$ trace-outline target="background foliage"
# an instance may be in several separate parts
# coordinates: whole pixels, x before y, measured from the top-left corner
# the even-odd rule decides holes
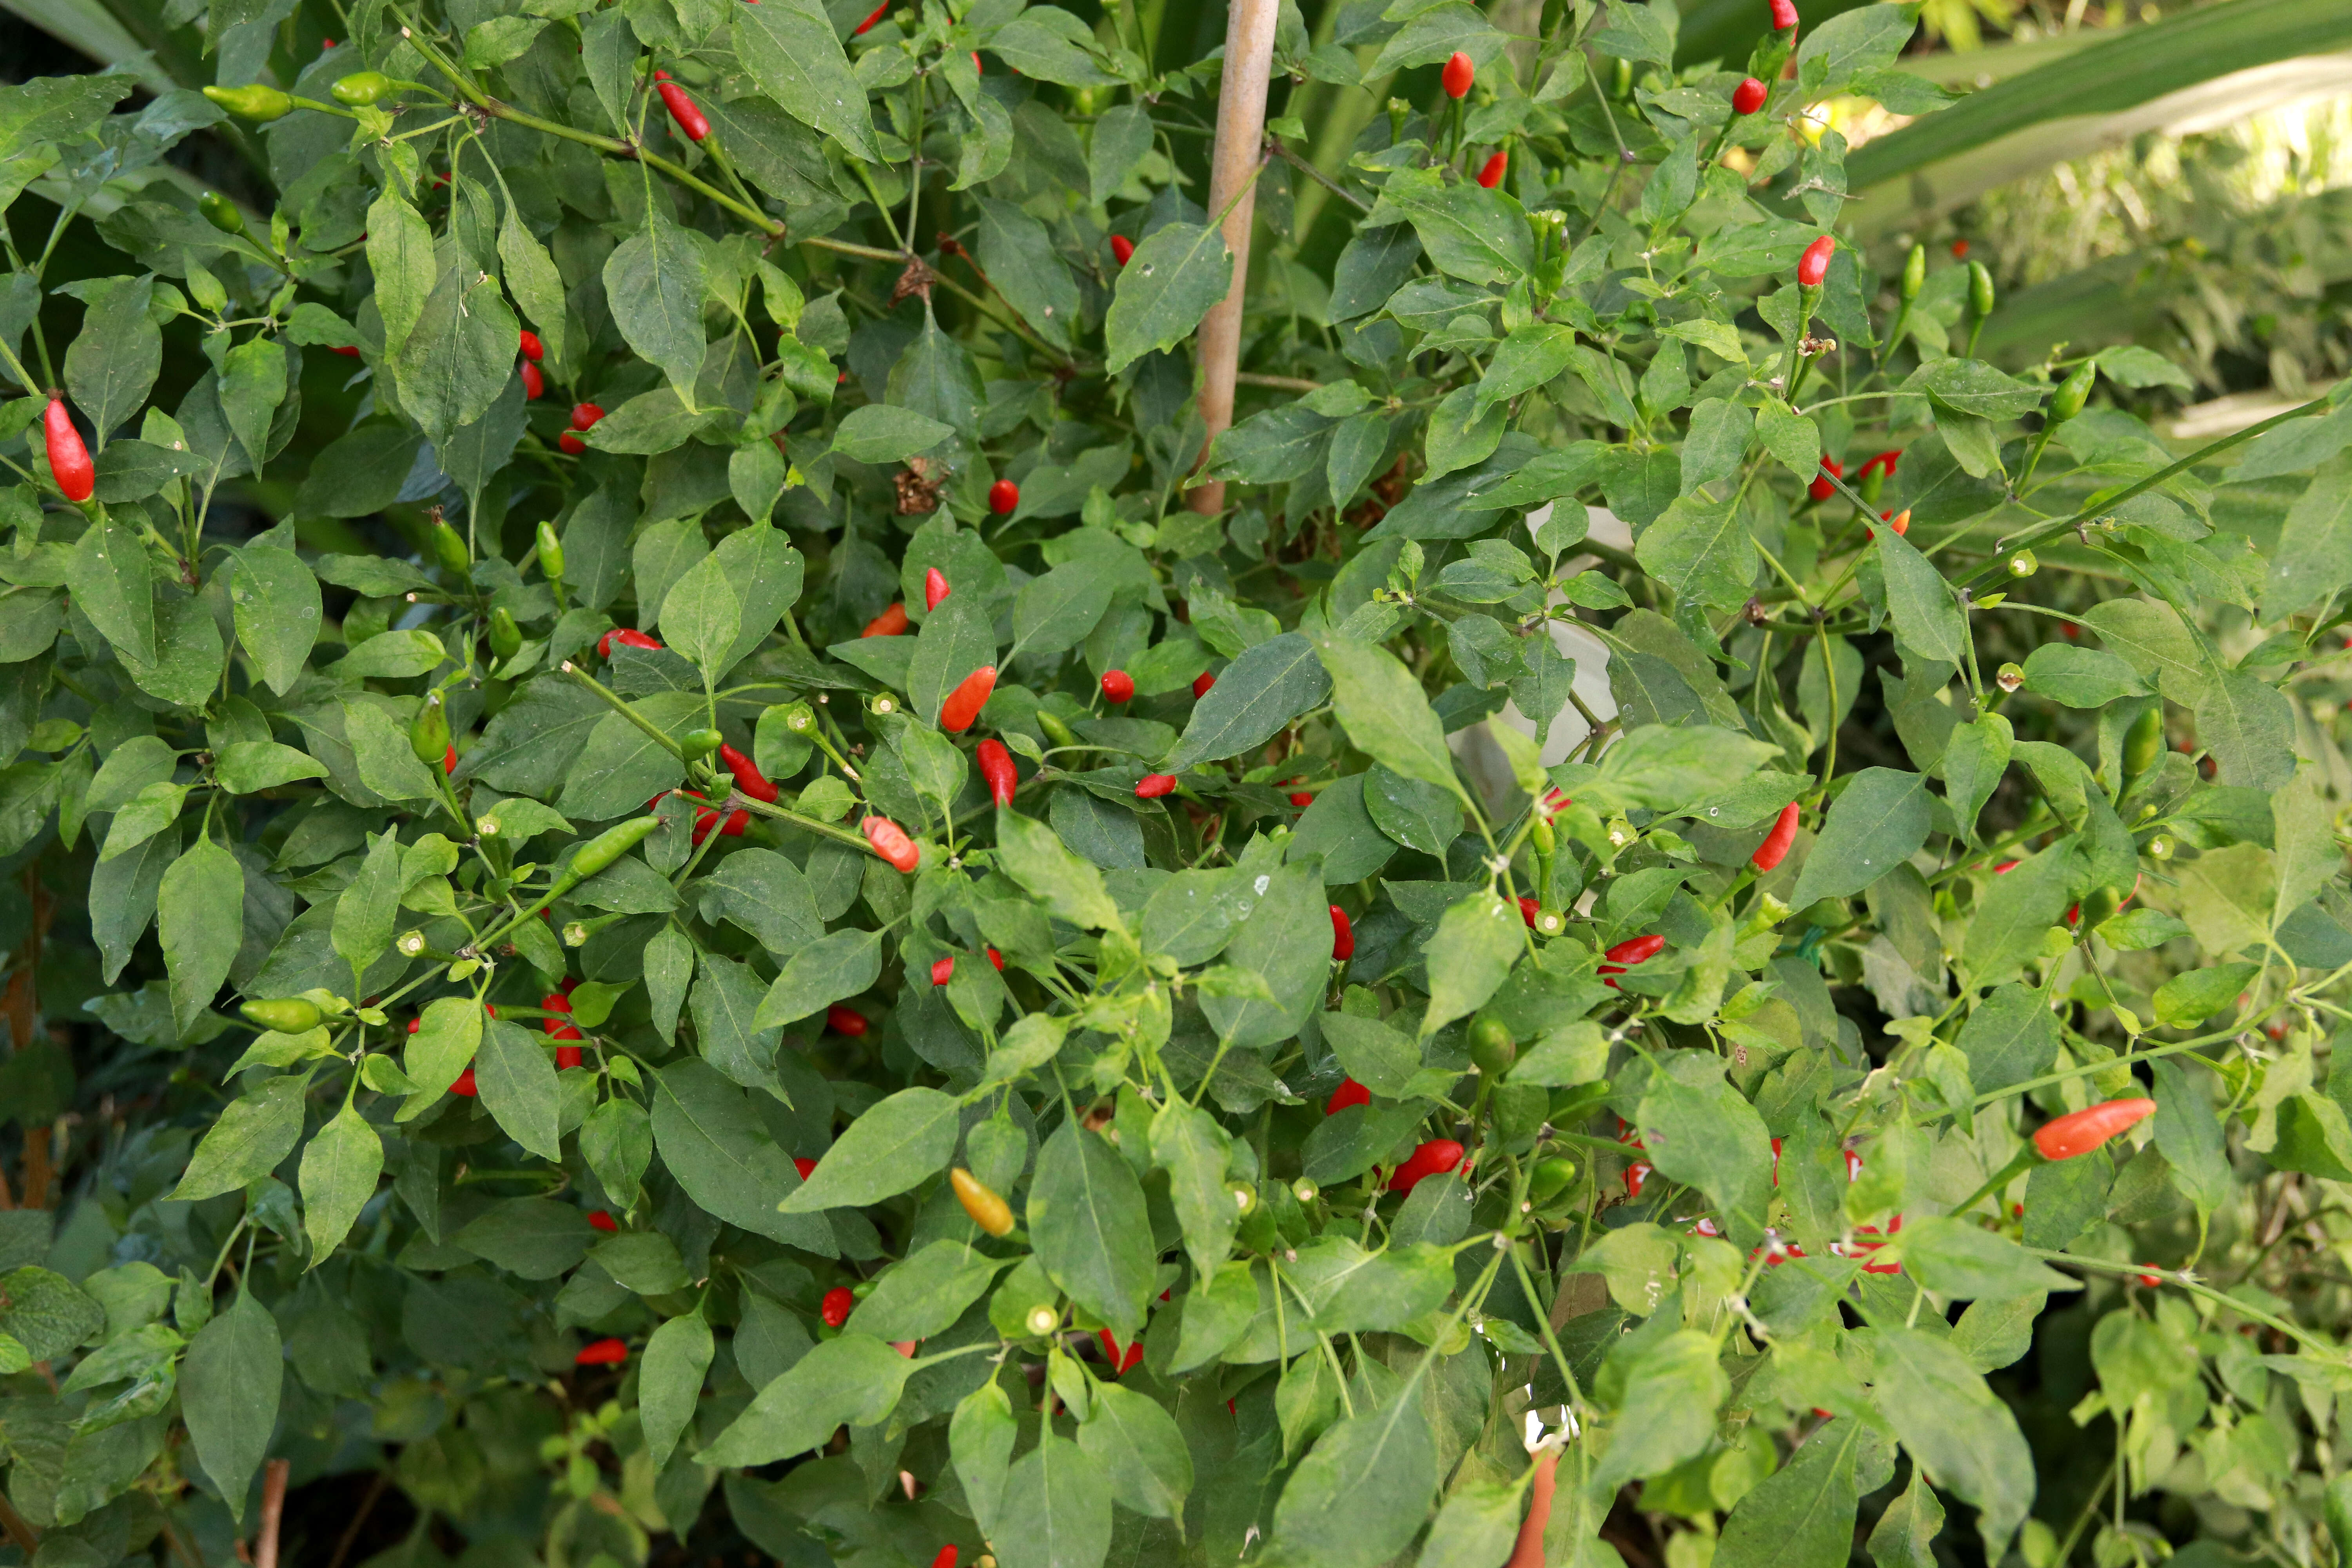
[[[2094,152],[2352,32],[2340,5],[2242,0],[2147,21],[1925,55],[1915,6],[1823,5],[1780,36],[1751,3],[1285,5],[1245,321],[1243,419],[1209,453],[1228,509],[1194,511],[1193,329],[1232,279],[1205,193],[1223,13],[1181,0],[1090,9],[707,0],[26,4],[18,8],[112,68],[2,87],[0,839],[10,883],[0,1239],[0,1549],[37,1562],[640,1563],[1233,1562],[1344,1565],[2337,1562],[2352,1078],[2331,1064],[2352,944],[2338,825],[2352,408],[2323,387],[2341,355],[2326,135],[2255,178],[2261,128]],[[2032,1131],[2095,1102],[2145,1096],[2155,1114],[2095,1151],[2032,1164]],[[97,460],[92,500],[60,493],[41,417],[58,392]],[[2168,434],[2198,390],[2272,395],[2262,420],[2202,414],[2218,440]],[[979,668],[999,672],[975,726],[944,730],[941,703]],[[629,852],[582,878],[581,846],[651,813]],[[2151,207],[2137,169],[2182,170],[2198,204]],[[1928,15],[1950,38],[2019,17],[1979,4]],[[868,848],[868,815],[914,835],[911,871]],[[697,142],[664,112],[658,68],[711,122]],[[1019,759],[1002,806],[975,765],[982,742]],[[1842,237],[1819,289],[1794,275],[1823,233]],[[1760,113],[1728,110],[1746,70],[1772,84]],[[1438,78],[1456,49],[1478,68],[1458,105]],[[1786,858],[1754,855],[1793,806]]]

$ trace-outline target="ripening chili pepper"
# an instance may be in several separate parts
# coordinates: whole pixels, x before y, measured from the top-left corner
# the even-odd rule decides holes
[[[1144,776],[1135,786],[1134,793],[1138,799],[1155,799],[1168,795],[1176,789],[1178,782],[1174,775],[1160,773],[1151,773]]]
[[[961,733],[971,725],[992,695],[997,677],[996,666],[982,666],[964,679],[945,699],[938,717],[940,727],[950,733]]]
[[[1109,246],[1117,266],[1122,269],[1133,256],[1136,247],[1132,240],[1124,236],[1115,234],[1109,237]]]
[[[1113,669],[1103,674],[1100,679],[1100,689],[1106,700],[1115,704],[1123,704],[1130,700],[1135,694],[1135,684],[1131,676],[1122,669]]]
[[[678,130],[692,142],[700,142],[709,135],[710,128],[708,119],[685,91],[670,80],[666,71],[656,70],[655,74],[656,88]]]
[[[981,742],[976,749],[976,757],[980,771],[995,805],[1003,806],[1010,804],[1018,787],[1018,775],[1008,749],[1000,742],[992,738]]]
[[[465,1098],[478,1098],[478,1092],[473,1067],[469,1065],[451,1085],[450,1092]]]
[[[857,1303],[855,1294],[848,1287],[835,1287],[827,1291],[822,1300],[820,1311],[822,1320],[827,1326],[838,1329],[844,1325]]]
[[[881,4],[854,29],[852,37],[861,36],[877,25],[888,11],[894,0],[883,0]]]
[[[1784,31],[1799,26],[1799,17],[1793,0],[1770,0],[1769,9],[1772,27],[1777,31]]]
[[[1529,1508],[1521,1522],[1511,1554],[1504,1568],[1544,1568],[1546,1558],[1545,1540],[1555,1489],[1556,1470],[1560,1451],[1556,1447],[1547,1447],[1535,1462],[1529,1483]]]
[[[1823,234],[1808,246],[1801,258],[1797,272],[1797,281],[1803,287],[1819,287],[1825,278],[1828,266],[1835,249],[1835,240],[1831,237]]]
[[[877,855],[903,873],[910,873],[916,869],[920,861],[920,852],[903,829],[890,819],[877,816],[867,816],[861,820],[860,828]]]
[[[610,1213],[603,1210],[590,1211],[588,1221],[592,1228],[606,1234],[617,1234],[620,1228],[617,1222]]]
[[[860,634],[861,638],[903,636],[911,624],[904,603],[894,603],[866,625]]]
[[[828,1007],[826,1016],[827,1026],[836,1033],[851,1037],[863,1037],[870,1026],[866,1017],[844,1005],[835,1004]]]
[[[361,357],[361,351],[357,346],[346,345],[329,345],[329,352],[344,357],[356,359]]]
[[[1333,1093],[1327,1101],[1326,1115],[1332,1115],[1349,1107],[1369,1104],[1371,1095],[1368,1087],[1349,1077]]]
[[[245,1018],[265,1029],[286,1035],[300,1035],[319,1026],[323,1016],[316,1002],[301,997],[250,999],[240,1005],[240,1012]]]
[[[1768,872],[1777,868],[1785,858],[1793,842],[1800,822],[1800,806],[1793,801],[1784,806],[1774,826],[1751,857],[1751,863],[1760,872]]]
[[[44,416],[44,434],[52,477],[65,498],[77,504],[89,500],[94,489],[94,463],[60,396],[50,398]]]
[[[950,1185],[959,1202],[974,1223],[990,1235],[1002,1237],[1013,1228],[1014,1217],[1006,1201],[966,1169],[955,1166],[950,1173]]]
[[[1766,84],[1751,76],[1743,79],[1734,89],[1731,101],[1735,114],[1744,117],[1756,113],[1764,104],[1769,92]]]
[[[1820,463],[1823,477],[1816,477],[1808,487],[1809,499],[1816,502],[1827,500],[1835,493],[1836,488],[1832,479],[1843,477],[1843,465],[1836,458],[1824,457]]]
[[[1391,1192],[1408,1193],[1425,1177],[1453,1171],[1460,1164],[1465,1152],[1461,1142],[1448,1139],[1440,1139],[1423,1142],[1390,1177],[1388,1187]]]
[[[1355,947],[1350,919],[1340,906],[1333,904],[1328,907],[1334,931],[1332,955],[1334,962],[1345,962],[1352,958]]]
[[[1475,79],[1475,63],[1466,52],[1456,50],[1450,56],[1442,72],[1442,86],[1449,98],[1458,100],[1465,97],[1473,86]]]
[[[1108,1327],[1097,1331],[1097,1336],[1104,1348],[1110,1373],[1115,1378],[1132,1369],[1142,1359],[1143,1350],[1139,1342],[1130,1342],[1123,1352]]]
[[[1205,696],[1215,684],[1215,676],[1205,671],[1195,677],[1192,684],[1192,691],[1196,700]]]
[[[1507,171],[1507,153],[1498,150],[1486,160],[1476,176],[1476,182],[1481,187],[1492,190],[1501,184]]]
[[[2157,1104],[2147,1098],[2129,1098],[2106,1101],[2058,1118],[2038,1129],[2032,1135],[2033,1145],[2043,1160],[2054,1162],[2074,1158],[2097,1148],[2153,1113]]]
[[[1907,508],[1891,514],[1882,514],[1882,520],[1888,522],[1891,531],[1899,536],[1906,535],[1911,520],[1911,510]]]
[[[933,961],[929,970],[930,981],[934,987],[943,987],[952,980],[955,967],[955,959],[951,955]]]
[[[585,432],[605,417],[605,410],[596,403],[583,401],[574,405],[569,420],[573,430]]]
[[[604,634],[598,643],[599,658],[610,658],[613,645],[616,642],[627,647],[649,650],[658,650],[664,646],[656,639],[645,633],[630,628],[619,628]]]
[[[453,742],[445,749],[441,763],[445,774],[453,775],[458,762],[458,755]]]
[[[925,580],[925,600],[928,613],[935,610],[950,595],[950,589],[948,580],[937,567],[926,568]]]
[[[604,1338],[584,1346],[575,1356],[575,1366],[616,1366],[625,1363],[629,1352],[625,1342],[617,1338]]]
[[[543,344],[536,333],[529,329],[520,329],[519,332],[519,352],[524,359],[533,363],[539,363],[543,358]]]

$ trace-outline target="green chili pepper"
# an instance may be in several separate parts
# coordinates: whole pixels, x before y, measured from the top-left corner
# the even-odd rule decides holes
[[[538,558],[543,574],[551,580],[561,580],[564,574],[564,554],[560,540],[551,523],[542,519],[537,526]]]
[[[581,848],[550,890],[550,900],[605,869],[662,826],[662,818],[650,815],[631,819],[604,832]]]
[[[1548,1203],[1566,1190],[1576,1177],[1577,1166],[1573,1161],[1558,1155],[1538,1162],[1531,1173],[1528,1198],[1539,1206]]]
[[[1915,244],[1906,258],[1900,282],[1900,299],[1906,305],[1916,300],[1924,285],[1927,265],[1927,252],[1924,245]]]
[[[469,577],[471,558],[463,536],[446,521],[437,521],[432,525],[431,539],[436,558],[445,571],[463,581]]]
[[[1473,1061],[1484,1076],[1493,1079],[1507,1071],[1516,1059],[1517,1046],[1510,1031],[1501,1021],[1490,1016],[1482,1015],[1473,1023],[1470,1032],[1470,1051]]]
[[[381,100],[394,87],[391,79],[380,71],[364,70],[339,79],[331,88],[331,94],[340,102],[352,107],[371,106]]]
[[[520,649],[522,636],[510,611],[502,605],[493,610],[489,622],[488,635],[493,652],[500,658],[510,658]]]
[[[2095,382],[2097,370],[2095,361],[2086,360],[2065,378],[2053,395],[2048,418],[2053,426],[2073,419],[2082,413]]]
[[[1969,265],[1969,297],[1971,320],[1981,321],[1990,317],[1995,308],[1996,297],[1993,278],[1982,262],[1971,261]]]
[[[689,762],[699,760],[716,752],[724,742],[720,731],[706,728],[689,731],[680,739],[680,744],[685,759]]]
[[[1037,713],[1037,721],[1040,727],[1056,747],[1075,746],[1080,743],[1078,738],[1065,721],[1048,710],[1041,709]]]
[[[207,191],[200,196],[198,202],[200,212],[214,227],[226,234],[238,235],[247,232],[247,223],[243,214],[234,202],[215,192]]]
[[[240,1013],[250,1022],[263,1028],[282,1034],[299,1035],[318,1026],[323,1016],[318,1005],[304,996],[247,1000],[241,1005]]]
[[[443,762],[451,742],[451,733],[441,695],[436,692],[428,695],[410,728],[411,749],[418,761],[436,765]]]
[[[2154,768],[2163,752],[2165,739],[2161,701],[2151,703],[2133,722],[2126,733],[2123,747],[2123,775],[2126,790],[2138,777]]]
[[[205,97],[238,117],[260,122],[273,121],[289,113],[294,105],[287,93],[261,83],[231,88],[206,86],[202,89]]]

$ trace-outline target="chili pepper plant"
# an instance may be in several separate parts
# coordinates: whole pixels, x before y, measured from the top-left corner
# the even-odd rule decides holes
[[[2331,1063],[2352,955],[2342,836],[2349,410],[2341,391],[2195,446],[2150,422],[2188,377],[2148,344],[2070,342],[1998,365],[1972,352],[2000,302],[1984,261],[1845,236],[1844,142],[1811,111],[1840,96],[1931,118],[1950,95],[1900,68],[1916,8],[1759,6],[1744,56],[1676,68],[1670,6],[1553,0],[1527,40],[1465,4],[1282,13],[1276,75],[1380,99],[1350,136],[1271,119],[1246,281],[1204,204],[1221,63],[1130,6],[795,0],[177,0],[131,13],[201,79],[109,72],[1,88],[0,851],[12,889],[0,1226],[0,1448],[9,1562],[642,1564],[748,1553],[792,1564],[1759,1565],[2341,1561],[2352,1079]],[[1229,289],[1245,311],[1238,421],[1205,427],[1191,341]]]

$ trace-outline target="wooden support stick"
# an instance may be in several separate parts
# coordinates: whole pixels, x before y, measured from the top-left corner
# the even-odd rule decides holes
[[[1254,213],[1255,182],[1263,163],[1264,131],[1270,70],[1278,16],[1278,0],[1231,0],[1214,146],[1209,211],[1224,213],[1222,234],[1234,260],[1230,292],[1208,312],[1200,329],[1201,371],[1199,406],[1209,443],[1231,425]],[[1224,508],[1224,484],[1212,480],[1190,489],[1188,500],[1196,512],[1213,515]]]

